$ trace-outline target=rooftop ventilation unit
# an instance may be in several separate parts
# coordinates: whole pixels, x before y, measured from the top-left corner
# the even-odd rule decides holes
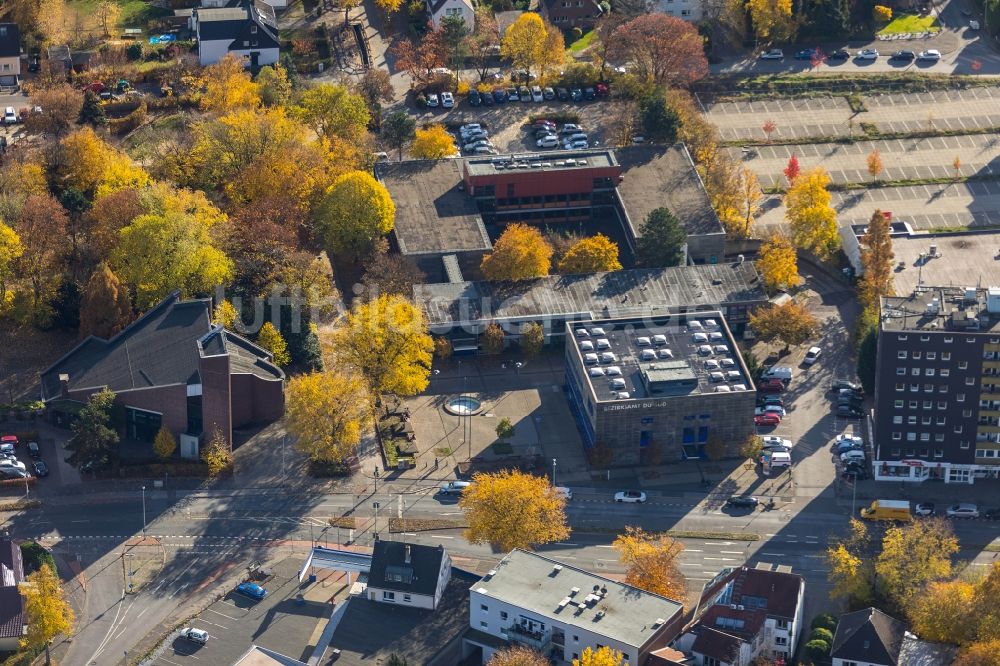
[[[494,569],[492,569],[488,571],[487,575],[488,577],[492,577],[496,575],[497,571]]]
[[[553,566],[553,572],[556,573],[560,572],[563,568],[563,566],[559,564],[557,564]]]
[[[559,610],[564,608],[569,604],[571,600],[570,597],[565,597],[559,602],[558,606]]]
[[[653,624],[653,628],[657,628],[665,624],[665,620],[662,618],[656,618],[656,619]]]
[[[606,612],[602,610],[597,612],[595,616],[595,620],[599,620],[603,618]]]
[[[934,297],[931,302],[927,304],[926,309],[926,314],[938,314],[940,311],[940,301],[938,297]]]
[[[578,587],[572,587],[570,591],[570,595],[571,597],[576,595],[576,594],[580,592],[580,588]]]

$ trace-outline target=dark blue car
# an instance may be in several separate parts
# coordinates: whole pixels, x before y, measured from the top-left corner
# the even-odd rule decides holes
[[[255,583],[251,582],[245,582],[238,585],[236,591],[238,593],[258,601],[264,599],[267,593],[266,589]]]

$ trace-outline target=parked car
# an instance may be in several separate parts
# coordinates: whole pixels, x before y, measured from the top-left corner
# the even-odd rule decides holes
[[[949,506],[946,512],[947,517],[952,518],[978,518],[980,514],[977,505],[972,503],[959,503]]]
[[[235,592],[255,600],[259,601],[265,598],[267,593],[266,589],[255,583],[251,582],[245,582],[238,585]]]
[[[507,101],[519,101],[519,93],[518,88],[512,87],[507,90]]]
[[[463,124],[459,129],[460,133],[466,133],[476,131],[486,131],[480,123],[469,123],[467,124]]]
[[[37,442],[32,441],[27,444],[27,449],[30,457],[35,459],[40,458],[40,450],[39,446]]]
[[[644,503],[646,500],[646,493],[641,491],[629,490],[617,492],[614,497],[615,502],[623,503]]]
[[[441,102],[441,106],[444,108],[454,108],[454,95],[450,92],[442,92],[440,96]]]
[[[472,152],[481,147],[485,147],[492,148],[493,144],[489,140],[485,139],[480,139],[470,143],[463,146],[463,150],[467,152]]]
[[[556,96],[559,101],[568,101],[570,98],[570,94],[567,88],[560,87],[556,89]]]
[[[783,60],[784,56],[782,49],[770,49],[762,54],[759,59],[766,60]]]
[[[592,87],[588,87],[583,90],[584,99],[588,101],[592,101],[596,99],[596,90]]]
[[[870,478],[870,475],[866,466],[863,461],[849,461],[844,465],[843,479],[851,478],[859,480],[864,480]]]
[[[837,442],[835,446],[835,452],[839,455],[852,450],[857,450],[864,451],[865,445],[861,438],[849,438]]]
[[[796,52],[795,57],[796,60],[810,60],[821,55],[820,49],[815,47],[801,50]]]
[[[439,494],[450,495],[457,495],[462,493],[462,492],[473,484],[471,482],[461,481],[453,481],[441,485],[439,489]]]
[[[40,477],[47,477],[49,473],[47,466],[42,460],[35,460],[32,465],[35,476]]]
[[[607,97],[610,93],[608,85],[604,83],[597,83],[594,87],[598,98]]]
[[[929,49],[920,52],[917,56],[917,60],[924,61],[931,61],[935,62],[941,60],[941,54],[939,50],[933,49]]]
[[[755,408],[755,415],[760,415],[772,413],[777,415],[782,418],[786,417],[787,413],[782,406],[770,404],[771,405],[765,405],[761,407]]]
[[[808,349],[803,361],[804,365],[811,365],[815,363],[818,359],[821,354],[821,348],[814,346]]]
[[[495,155],[499,153],[492,144],[490,145],[485,145],[476,147],[472,152],[473,154],[482,155]]]
[[[7,106],[4,111],[3,121],[5,125],[12,125],[18,123],[18,117],[14,108],[15,107]]]
[[[864,392],[862,386],[858,383],[852,382],[848,380],[837,380],[831,385],[831,391],[849,390],[859,395],[863,395]]]
[[[831,52],[827,55],[827,60],[844,60],[849,59],[850,55],[848,51],[844,49],[838,49]]]
[[[565,123],[559,133],[565,135],[571,135],[579,133],[583,133],[583,127],[577,124],[569,123]]]
[[[855,461],[864,462],[866,459],[866,453],[862,450],[850,450],[840,454],[840,459],[842,462]]]
[[[876,60],[879,56],[879,52],[875,49],[867,48],[863,49],[856,54],[856,58],[859,60]]]
[[[729,507],[738,508],[755,508],[759,503],[758,497],[750,496],[732,496],[726,500],[725,505]]]
[[[928,502],[915,504],[913,511],[914,515],[918,516],[927,517],[935,515],[935,504]]]
[[[494,105],[495,101],[493,94],[486,92],[481,94],[481,101],[483,106],[490,106]]]
[[[900,50],[893,53],[889,58],[891,60],[912,61],[916,56],[913,51],[905,50]]]
[[[579,88],[572,88],[570,92],[570,96],[572,101],[577,102],[583,100],[583,91]]]
[[[790,449],[794,444],[791,440],[775,436],[763,436],[761,438],[765,447],[770,446],[782,446]]]
[[[755,426],[775,426],[779,424],[781,420],[780,417],[773,413],[766,413],[768,414],[754,416],[754,422]]]
[[[483,98],[478,91],[474,89],[470,89],[468,96],[468,101],[471,106],[476,107],[481,106],[483,102]]]
[[[540,148],[557,148],[560,144],[558,137],[552,135],[548,135],[543,137],[536,140],[536,146]]]
[[[440,104],[439,96],[435,93],[429,93],[426,98],[426,103],[428,107],[433,108],[437,108]]]
[[[758,390],[765,393],[776,393],[783,392],[786,387],[782,381],[775,379],[763,381],[758,386]]]
[[[530,91],[531,97],[531,101],[538,103],[542,102],[544,99],[543,93],[541,87],[536,85],[531,87]]]
[[[542,91],[543,96],[544,100],[550,101],[555,99],[555,90],[551,87],[545,87]]]
[[[1000,509],[988,509],[983,513],[982,517],[988,520],[1000,520]]]
[[[499,88],[494,90],[492,94],[494,101],[498,104],[502,104],[508,101],[508,93],[502,89]]]
[[[784,400],[780,395],[771,394],[769,395],[763,395],[760,401],[761,405],[775,405],[785,407]]]
[[[572,141],[565,141],[563,145],[564,149],[569,150],[580,150],[585,149],[589,147],[589,143],[585,140],[576,140]]]
[[[836,410],[836,415],[839,417],[857,419],[864,417],[864,412],[856,406],[839,404]]]
[[[521,102],[532,102],[532,97],[530,89],[526,86],[520,86],[518,89],[518,97]]]
[[[26,470],[15,467],[6,467],[0,466],[0,478],[9,479],[26,478],[30,475]]]
[[[195,628],[188,627],[181,630],[180,637],[195,643],[203,645],[207,643],[209,635],[206,631]]]
[[[13,468],[18,469],[22,471],[26,469],[26,465],[22,462],[15,459],[4,458],[0,460],[0,468]]]

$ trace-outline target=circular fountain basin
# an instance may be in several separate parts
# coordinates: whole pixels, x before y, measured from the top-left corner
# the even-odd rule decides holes
[[[446,401],[443,408],[447,412],[454,415],[465,416],[476,414],[483,409],[481,401],[471,396],[458,396],[450,399]]]

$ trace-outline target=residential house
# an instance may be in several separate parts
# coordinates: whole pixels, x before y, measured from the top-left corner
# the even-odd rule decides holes
[[[233,428],[278,420],[284,412],[283,371],[273,363],[272,353],[213,322],[211,299],[181,300],[179,292],[172,293],[111,339],[89,336],[41,374],[41,394],[51,421],[66,426],[91,396],[106,387],[115,392],[126,439],[151,442],[162,426],[179,438],[182,457],[198,458],[199,437],[218,428],[230,442]]]
[[[15,89],[19,86],[20,68],[20,37],[18,25],[13,23],[0,23],[0,89],[6,90]]]
[[[426,7],[432,23],[435,29],[441,28],[443,19],[450,16],[456,16],[461,18],[469,30],[473,30],[475,23],[475,8],[470,0],[425,0]]]
[[[556,27],[565,30],[578,27],[585,31],[593,28],[595,23],[602,13],[602,9],[598,0],[541,0],[539,7],[539,13]]]
[[[469,628],[465,635],[466,655],[480,650],[485,665],[496,651],[507,645],[525,645],[542,653],[559,665],[579,658],[584,649],[607,646],[622,652],[625,664],[641,666],[653,652],[667,646],[678,635],[683,619],[683,604],[531,552],[517,549],[512,551],[469,591]]]
[[[874,608],[868,608],[845,614],[841,616],[835,633],[831,651],[832,666],[897,666],[904,639],[906,624]]]
[[[703,14],[702,0],[657,0],[653,5],[653,11],[661,12],[688,21],[697,23],[702,20]]]
[[[196,37],[200,64],[204,66],[218,62],[231,53],[242,59],[247,67],[254,71],[263,66],[277,63],[279,58],[279,44],[277,23],[273,6],[261,0],[241,0],[236,4],[224,7],[200,7],[192,11],[189,26]]]
[[[379,540],[374,545],[370,570],[367,583],[367,598],[372,601],[397,604],[434,610],[438,607],[451,575],[451,559],[442,546],[435,547],[395,541]]]
[[[18,651],[20,641],[27,631],[27,621],[24,609],[24,603],[17,586],[24,581],[23,564],[19,545],[9,539],[0,539],[0,653]]]
[[[695,619],[682,636],[672,646],[694,659],[695,663],[704,666],[749,666],[756,657],[787,660],[795,654],[803,621],[805,583],[802,576],[790,572],[786,566],[772,571],[769,565],[761,563],[757,568],[739,567],[725,569],[714,579],[706,584],[698,605],[693,615]]]

